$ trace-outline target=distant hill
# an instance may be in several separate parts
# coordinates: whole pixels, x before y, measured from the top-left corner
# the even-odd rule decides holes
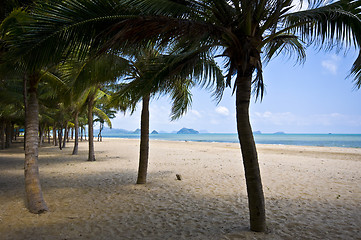
[[[276,132],[272,134],[278,135],[282,135],[286,133],[283,132]]]
[[[131,133],[135,134],[140,134],[141,132],[141,130],[139,128],[137,129]]]
[[[262,134],[261,131],[254,131],[253,134]]]
[[[182,128],[182,129],[177,132],[177,134],[199,134],[199,132],[193,129]]]
[[[153,134],[157,134],[159,133],[155,130],[154,130],[150,133]]]
[[[123,129],[116,129],[104,128],[102,131],[103,135],[106,134],[128,134],[133,132]]]

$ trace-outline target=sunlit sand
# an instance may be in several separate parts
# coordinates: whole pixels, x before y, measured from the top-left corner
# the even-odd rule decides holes
[[[264,145],[258,145],[259,156],[266,202],[268,233],[253,233],[248,231],[248,208],[243,168],[238,144],[228,143],[207,143],[151,141],[148,180],[147,185],[135,185],[137,175],[139,144],[139,140],[117,139],[104,139],[103,142],[95,142],[97,162],[87,162],[87,142],[80,142],[79,155],[72,157],[72,142],[62,151],[55,147],[46,145],[40,149],[39,162],[44,197],[51,211],[41,215],[35,215],[28,212],[24,206],[23,155],[21,144],[15,144],[15,148],[0,151],[0,239],[361,239],[361,149]],[[181,175],[181,180],[177,180],[176,174]]]

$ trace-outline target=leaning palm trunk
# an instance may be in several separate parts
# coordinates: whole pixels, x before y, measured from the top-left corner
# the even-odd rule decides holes
[[[138,173],[137,184],[145,184],[146,182],[148,164],[149,148],[149,106],[150,96],[148,95],[144,97],[143,98],[143,103],[141,117],[141,130],[140,149],[139,166]]]
[[[39,109],[37,97],[37,88],[36,90],[37,81],[36,76],[34,76],[30,85],[29,92],[28,105],[26,113],[26,125],[25,129],[26,133],[25,154],[25,172],[25,184],[26,192],[27,206],[30,212],[39,214],[48,210],[47,206],[43,198],[40,182],[38,166],[38,151],[39,137],[38,133],[39,129],[39,117],[38,119]]]
[[[94,145],[93,132],[93,116],[94,98],[94,94],[93,94],[89,97],[88,106],[88,127],[89,149],[88,161],[95,161]]]
[[[78,110],[75,114],[74,125],[75,123],[74,131],[75,129],[75,135],[74,146],[73,150],[72,155],[77,155],[78,153],[78,134],[79,136],[78,131],[79,131],[78,120],[78,114],[79,116]]]
[[[263,232],[266,230],[264,197],[260,172],[256,148],[250,123],[249,116],[249,108],[251,92],[251,88],[252,74],[244,74],[247,76],[237,76],[236,102],[237,128],[243,160],[247,189],[249,206],[250,218],[250,227],[252,231]]]

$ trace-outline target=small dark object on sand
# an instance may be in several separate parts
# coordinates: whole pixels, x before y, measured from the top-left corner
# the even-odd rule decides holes
[[[180,174],[176,174],[177,181],[178,180],[182,180],[182,176]]]

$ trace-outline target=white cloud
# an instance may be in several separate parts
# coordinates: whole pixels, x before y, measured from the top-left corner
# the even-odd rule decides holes
[[[324,59],[321,63],[322,67],[332,74],[335,75],[337,74],[338,66],[339,60],[340,62],[340,57],[339,57],[336,55],[331,55],[329,59],[325,60]]]
[[[338,113],[317,114],[307,115],[297,115],[291,112],[273,113],[269,111],[263,112],[256,112],[251,115],[252,125],[255,125],[257,129],[271,132],[276,131],[297,132],[302,131],[325,132],[327,131],[332,132],[333,129],[348,129],[359,128],[361,125],[361,116],[357,115],[349,115]]]
[[[190,111],[192,114],[193,115],[199,118],[203,117],[202,116],[198,111],[194,110],[190,110]]]
[[[216,113],[220,114],[221,115],[227,116],[229,115],[229,111],[228,108],[227,108],[223,106],[220,106],[215,109]]]

